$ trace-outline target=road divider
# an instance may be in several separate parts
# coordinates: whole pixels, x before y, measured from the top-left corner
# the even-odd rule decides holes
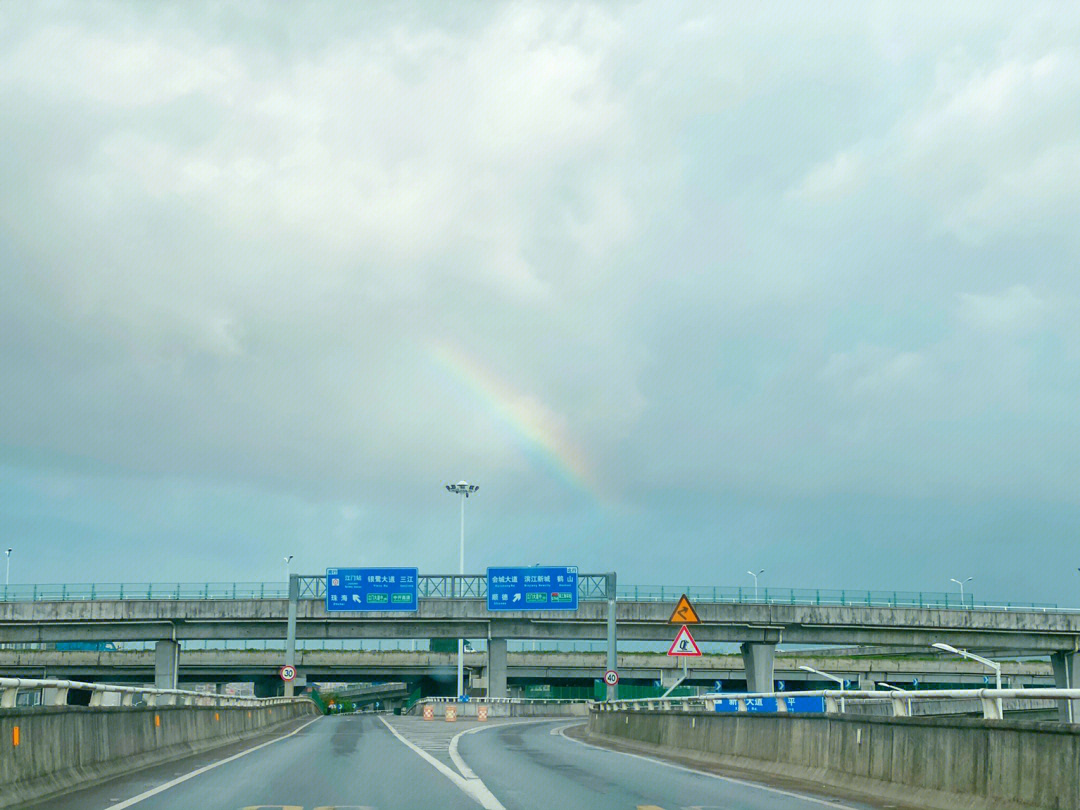
[[[0,783],[0,808],[36,801],[102,782],[115,776],[256,736],[319,712],[312,701],[300,698],[291,700],[251,700],[247,706],[126,706],[104,707],[61,706],[42,708],[0,708],[0,748]]]

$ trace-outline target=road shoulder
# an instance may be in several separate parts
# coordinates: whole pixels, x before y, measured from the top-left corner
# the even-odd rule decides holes
[[[703,758],[669,751],[661,751],[650,745],[589,735],[587,731],[587,721],[561,727],[560,732],[563,737],[579,743],[615,752],[643,757],[662,763],[747,784],[791,792],[802,796],[815,798],[827,802],[836,802],[855,807],[860,806],[877,810],[926,810],[926,808],[868,796],[851,791],[824,787],[818,783],[805,780],[782,778],[707,760]]]

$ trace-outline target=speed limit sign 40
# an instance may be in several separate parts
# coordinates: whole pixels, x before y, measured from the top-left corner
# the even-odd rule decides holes
[[[616,686],[619,682],[619,677],[618,673],[614,670],[608,670],[605,672],[604,679],[605,683],[610,686]]]
[[[281,667],[279,674],[282,680],[288,682],[293,681],[296,676],[296,668],[290,665],[286,665]]]

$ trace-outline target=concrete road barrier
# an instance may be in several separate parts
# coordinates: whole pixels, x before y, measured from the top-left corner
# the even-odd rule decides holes
[[[310,700],[260,707],[203,707],[183,706],[94,708],[69,706],[0,710],[0,809],[87,787],[118,775],[254,736],[260,733],[320,713]]]
[[[978,718],[892,718],[782,714],[718,714],[678,711],[594,711],[589,716],[588,735],[597,742],[614,742],[644,752],[673,754],[764,778],[781,777],[932,810],[1060,810],[1080,807],[1080,726],[1053,722],[1019,721],[989,721]]]
[[[476,718],[480,707],[486,708],[487,718],[522,717],[557,717],[570,716],[583,717],[588,714],[588,704],[584,702],[549,702],[539,701],[534,703],[524,702],[487,703],[470,701],[453,703],[419,703],[412,707],[409,713],[415,715],[422,715],[426,706],[431,706],[442,715],[446,706],[453,706],[456,710],[456,718]]]

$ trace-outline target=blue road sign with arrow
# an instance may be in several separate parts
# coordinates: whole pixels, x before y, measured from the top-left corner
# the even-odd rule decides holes
[[[331,612],[356,611],[412,612],[418,610],[418,568],[328,568],[326,575],[326,611]]]
[[[487,610],[492,611],[518,611],[559,610],[573,611],[578,609],[578,569],[574,567],[533,566],[529,567],[500,567],[487,569]]]

